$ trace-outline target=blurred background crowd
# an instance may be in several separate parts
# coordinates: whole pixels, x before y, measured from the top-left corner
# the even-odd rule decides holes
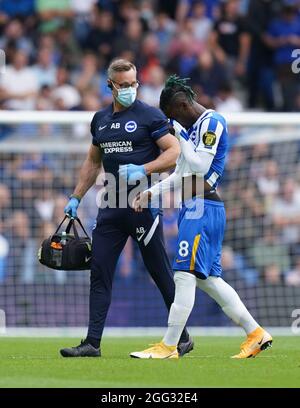
[[[123,57],[136,63],[140,83],[139,98],[156,107],[166,77],[172,73],[189,78],[200,104],[224,112],[238,112],[247,110],[296,112],[300,110],[300,77],[291,69],[296,57],[292,52],[300,47],[300,0],[140,0],[0,0],[0,47],[6,54],[6,72],[0,75],[0,109],[19,110],[74,110],[95,111],[112,103],[111,92],[107,87],[106,68],[113,57]],[[265,129],[254,127],[251,132],[261,134],[259,143],[249,146],[236,143],[247,128],[230,128],[231,146],[226,170],[220,191],[227,208],[227,228],[222,259],[225,279],[238,288],[300,288],[300,167],[298,163],[300,145],[298,140],[276,143],[264,142],[270,132],[290,135],[296,128],[288,130],[272,127]],[[17,292],[23,290],[24,284],[31,288],[29,297],[24,295],[26,305],[6,304],[1,307],[11,311],[9,321],[18,325],[17,309],[32,317],[31,303],[42,308],[44,296],[51,296],[47,307],[54,306],[58,298],[46,292],[35,292],[51,284],[73,289],[88,288],[89,274],[47,270],[39,265],[36,254],[40,241],[52,233],[61,220],[67,196],[72,192],[84,155],[79,148],[77,153],[51,153],[51,149],[44,153],[0,152],[0,300],[18,299]],[[116,277],[116,292],[124,311],[132,299],[124,303],[124,290],[128,290],[129,300],[141,286],[155,299],[156,289],[146,273],[135,244],[130,239],[119,262]],[[90,136],[87,126],[32,125],[0,126],[1,142],[14,141],[19,145],[31,138],[51,137],[55,143],[65,140],[69,143],[86,142]],[[166,246],[171,260],[175,252],[177,233],[177,210],[164,210]],[[89,191],[80,208],[80,217],[91,232],[97,210],[95,203],[98,190],[95,186]],[[79,320],[73,319],[72,324],[83,324],[87,310],[84,302]],[[30,324],[43,324],[43,314]],[[69,306],[74,306],[74,299],[63,297]],[[257,303],[257,292],[251,292],[253,297]],[[128,308],[128,316],[132,316],[134,311]]]
[[[121,56],[137,64],[141,85],[139,98],[156,106],[166,75],[172,72],[190,79],[203,105],[223,111],[239,111],[243,109],[254,109],[300,111],[300,96],[299,81],[290,66],[299,54],[292,56],[292,50],[300,48],[300,1],[293,0],[130,0],[0,0],[0,48],[6,52],[7,72],[2,77],[0,92],[1,107],[7,109],[67,110],[74,109],[95,111],[111,102],[110,92],[106,85],[106,67],[113,57]]]

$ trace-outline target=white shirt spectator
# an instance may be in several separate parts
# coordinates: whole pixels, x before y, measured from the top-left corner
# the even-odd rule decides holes
[[[142,85],[140,89],[139,93],[141,100],[148,104],[152,106],[158,107],[159,99],[160,99],[160,95],[164,87],[162,86],[156,87],[149,85]]]
[[[50,86],[50,87],[54,85],[56,81],[56,68],[55,66],[43,67],[37,64],[32,68],[33,72],[36,77],[36,78],[40,88],[41,87],[45,85]]]
[[[295,269],[292,270],[287,273],[285,279],[285,283],[290,286],[293,286],[300,287],[300,265],[297,265]]]
[[[81,98],[79,93],[77,89],[71,85],[67,84],[64,84],[54,89],[51,95],[54,100],[56,101],[60,100],[63,104],[63,108],[68,110],[74,107],[79,105],[81,101]]]
[[[243,106],[239,99],[233,95],[223,100],[219,99],[216,102],[216,111],[221,112],[239,112],[243,111]]]
[[[71,7],[73,11],[77,14],[89,14],[92,10],[93,6],[97,1],[98,0],[71,0]]]
[[[206,42],[211,31],[212,27],[212,22],[209,18],[205,17],[201,18],[203,19],[195,20],[193,21],[194,35],[196,39],[202,42]]]
[[[17,70],[14,66],[9,65],[6,69],[5,73],[1,77],[1,86],[4,90],[10,94],[19,95],[19,97],[15,98],[9,98],[6,104],[9,109],[18,110],[29,110],[34,108],[36,96],[35,94],[38,90],[38,82],[32,68],[30,67],[25,67]],[[20,95],[27,95],[29,96],[21,97],[20,99]]]
[[[300,190],[296,189],[293,193],[292,197],[288,200],[284,198],[284,196],[275,199],[272,207],[270,213],[272,217],[275,224],[276,225],[282,228],[282,239],[283,243],[290,244],[299,242],[300,236],[300,228],[299,224],[300,216]]]

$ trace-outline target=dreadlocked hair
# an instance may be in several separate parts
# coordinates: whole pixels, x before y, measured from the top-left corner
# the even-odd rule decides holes
[[[163,112],[177,93],[184,93],[187,99],[191,102],[195,99],[195,94],[191,87],[187,84],[188,78],[181,78],[176,75],[171,75],[167,80],[160,96],[160,108]]]

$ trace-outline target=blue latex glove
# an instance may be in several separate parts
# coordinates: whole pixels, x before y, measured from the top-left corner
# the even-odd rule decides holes
[[[120,166],[119,170],[119,174],[130,184],[142,179],[146,174],[146,172],[144,166],[145,165],[141,165],[127,164],[128,165],[124,165]]]
[[[179,141],[181,137],[185,139],[185,140],[189,140],[189,136],[186,130],[180,123],[173,119],[169,119],[169,121],[170,125],[174,128],[175,134],[175,136]]]
[[[77,210],[79,206],[80,201],[78,198],[74,197],[71,197],[69,201],[65,208],[64,209],[64,213],[70,217],[75,218],[77,218]]]

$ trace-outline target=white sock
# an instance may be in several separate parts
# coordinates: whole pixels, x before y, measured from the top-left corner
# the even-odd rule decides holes
[[[219,304],[226,315],[237,324],[241,326],[245,330],[246,334],[250,333],[260,326],[254,319],[249,312],[234,289],[220,277],[213,277],[211,276],[204,280],[197,279],[197,286],[204,291],[211,297]]]
[[[193,308],[195,299],[196,283],[196,277],[188,272],[183,272],[179,271],[175,273],[174,278],[176,288],[174,301],[170,309],[168,321],[168,328],[163,340],[164,343],[169,346],[174,346],[178,344],[180,337],[188,319],[191,312]]]

